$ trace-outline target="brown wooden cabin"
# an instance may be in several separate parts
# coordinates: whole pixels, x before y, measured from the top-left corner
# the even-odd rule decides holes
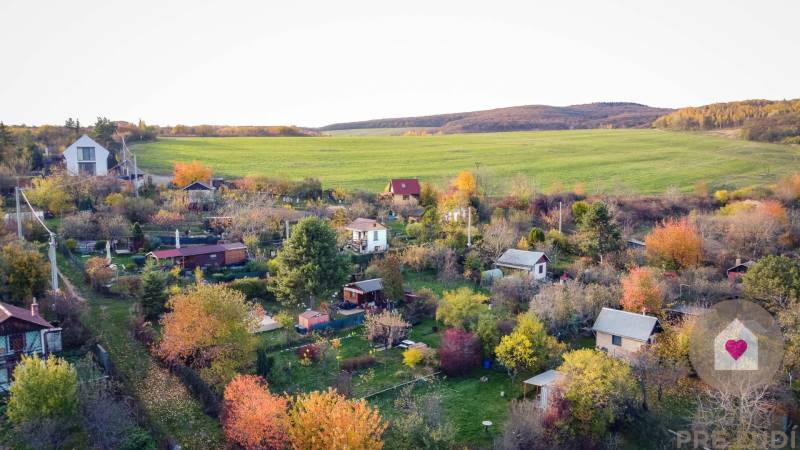
[[[346,284],[343,289],[343,297],[345,301],[360,306],[373,302],[379,306],[385,305],[385,296],[383,290],[382,277],[373,279],[358,281]]]
[[[206,245],[174,249],[160,250],[149,253],[147,256],[155,259],[160,264],[168,262],[182,267],[191,270],[197,267],[216,267],[239,264],[247,261],[247,249],[245,245],[241,243],[231,243],[229,244],[222,244]]]
[[[61,328],[56,328],[39,315],[38,303],[34,302],[29,309],[0,302],[0,391],[5,391],[10,387],[13,371],[23,355],[29,355],[34,354],[45,355],[62,350],[61,335]]]

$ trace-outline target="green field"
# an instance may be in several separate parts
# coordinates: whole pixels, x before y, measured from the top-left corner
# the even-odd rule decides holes
[[[157,142],[138,144],[135,148],[141,168],[156,174],[169,174],[174,161],[199,160],[211,166],[217,175],[232,177],[257,174],[295,178],[318,177],[324,186],[377,190],[382,188],[389,177],[413,177],[442,183],[460,170],[475,169],[477,165],[499,183],[520,172],[530,177],[543,189],[558,181],[568,186],[581,181],[588,191],[658,193],[672,186],[688,191],[698,181],[705,180],[712,188],[737,187],[774,182],[777,177],[800,167],[800,147],[743,141],[710,134],[669,132],[657,130],[576,130],[560,131],[421,136],[353,136],[241,138],[161,138]]]

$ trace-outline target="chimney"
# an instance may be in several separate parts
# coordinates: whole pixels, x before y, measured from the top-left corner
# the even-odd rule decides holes
[[[180,235],[178,229],[176,229],[175,232],[175,247],[176,249],[180,249],[181,248],[180,243]]]
[[[735,261],[735,265],[733,266],[737,266],[741,264],[742,262],[741,257],[737,255],[737,257]]]
[[[39,316],[39,306],[35,297],[34,297],[30,307],[31,313],[34,316]]]

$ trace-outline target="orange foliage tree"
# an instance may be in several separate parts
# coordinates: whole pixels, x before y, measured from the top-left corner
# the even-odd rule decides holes
[[[379,450],[383,448],[381,437],[387,426],[381,418],[377,410],[369,406],[365,400],[349,400],[330,388],[325,392],[316,391],[301,395],[297,398],[289,415],[290,424],[289,433],[293,448],[297,450],[313,450],[321,448],[332,450]]]
[[[183,363],[199,370],[203,379],[217,387],[225,386],[240,370],[246,369],[252,365],[258,340],[252,333],[256,330],[263,316],[263,308],[256,304],[247,302],[243,294],[223,285],[198,284],[185,292],[172,296],[166,306],[170,312],[161,317],[162,337],[157,349],[160,356],[165,360],[172,363]]]
[[[647,255],[653,260],[664,265],[668,269],[676,269],[696,266],[702,258],[702,238],[696,227],[685,218],[680,220],[669,220],[657,226],[645,239]]]
[[[239,375],[228,384],[224,392],[224,406],[221,418],[224,432],[227,439],[246,450],[286,449],[288,419],[287,402],[286,398],[270,393],[267,383],[263,378],[253,375]]]
[[[623,277],[621,281],[623,289],[623,294],[621,304],[625,310],[640,313],[644,311],[654,313],[660,311],[664,297],[664,290],[662,285],[659,281],[656,272],[652,268],[646,267],[638,267],[631,270],[627,276]]]
[[[196,181],[200,181],[208,183],[213,174],[212,169],[197,161],[192,161],[189,163],[174,162],[173,181],[174,184],[179,187],[184,187]]]

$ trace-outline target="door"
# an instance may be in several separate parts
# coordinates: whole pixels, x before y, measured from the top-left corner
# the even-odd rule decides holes
[[[25,334],[15,334],[10,336],[10,347],[12,351],[16,353],[20,353],[24,351],[25,347]]]

